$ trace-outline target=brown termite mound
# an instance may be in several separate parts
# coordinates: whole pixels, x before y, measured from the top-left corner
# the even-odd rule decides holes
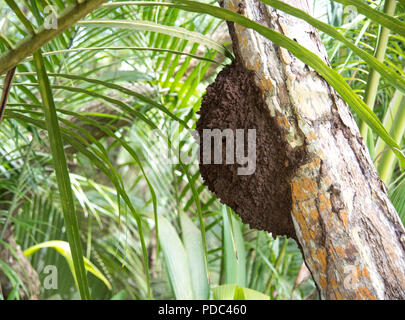
[[[196,129],[200,137],[200,169],[202,177],[209,190],[215,193],[221,201],[229,206],[241,217],[243,222],[254,228],[271,232],[273,236],[284,235],[297,239],[291,217],[291,194],[290,181],[296,169],[303,161],[304,149],[292,149],[285,140],[285,134],[275,119],[271,117],[262,96],[260,89],[255,85],[253,72],[246,70],[239,62],[234,62],[222,70],[218,75],[214,83],[207,87],[207,91],[203,98]],[[204,164],[202,151],[203,135],[203,129],[217,129],[221,130],[230,129],[235,133],[235,129],[244,129],[245,136],[244,143],[245,155],[247,155],[247,137],[248,129],[256,129],[256,168],[252,175],[238,175],[238,169],[242,166],[236,162],[232,164],[226,164],[225,153],[225,137],[222,144],[222,164],[214,164],[213,152],[211,152],[211,164]],[[211,145],[213,150],[214,143],[212,138]]]

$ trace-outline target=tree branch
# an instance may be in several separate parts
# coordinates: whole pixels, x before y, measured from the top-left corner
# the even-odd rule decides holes
[[[291,195],[291,214],[296,236],[302,249],[305,260],[323,299],[405,299],[405,231],[396,211],[390,202],[384,185],[377,173],[347,105],[323,78],[286,50],[277,46],[251,29],[230,23],[230,31],[234,46],[235,55],[247,72],[253,71],[255,82],[261,93],[269,111],[268,115],[280,125],[283,139],[290,149],[305,148],[305,162],[298,167],[290,181]],[[316,54],[328,64],[328,57],[317,30],[301,20],[266,6],[258,0],[224,0],[222,5],[293,39]],[[285,0],[285,2],[309,12],[309,1]],[[269,219],[275,216],[273,212],[265,212]],[[280,178],[276,175],[269,183],[273,184]]]
[[[0,57],[0,75],[8,71],[24,59],[31,55],[44,45],[62,33],[70,27],[76,22],[94,10],[107,0],[86,0],[75,6],[64,11],[57,21],[58,25],[56,29],[45,29],[43,26],[38,33],[26,37],[18,44],[16,48],[8,51],[1,56]]]

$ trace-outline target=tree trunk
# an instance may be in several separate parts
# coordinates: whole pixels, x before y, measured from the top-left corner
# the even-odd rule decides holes
[[[296,239],[301,247],[304,258],[323,299],[405,299],[405,230],[387,195],[386,187],[379,178],[347,105],[322,77],[283,48],[277,46],[251,29],[228,23],[237,62],[246,70],[252,70],[254,79],[271,118],[279,125],[278,134],[282,136],[287,150],[304,150],[303,161],[297,163],[289,179],[290,212],[282,223],[292,221]],[[317,31],[305,22],[269,7],[257,0],[223,0],[222,6],[245,16],[293,39],[316,54],[329,64],[327,54]],[[289,0],[285,2],[309,13],[309,0]],[[261,228],[274,233],[274,225],[265,221]],[[252,219],[242,215],[243,220],[251,223]]]
[[[32,266],[30,262],[23,252],[20,246],[16,242],[12,233],[12,229],[11,227],[6,230],[3,240],[7,245],[0,244],[0,260],[12,269],[15,274],[14,274],[21,282],[18,287],[19,295],[20,299],[38,300],[39,296],[41,283],[37,271]],[[15,283],[12,283],[9,278],[1,268],[0,270],[0,291],[5,299],[9,298],[10,293],[15,289]]]

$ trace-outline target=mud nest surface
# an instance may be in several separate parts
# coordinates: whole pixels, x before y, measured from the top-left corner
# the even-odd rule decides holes
[[[277,123],[276,119],[271,117],[265,104],[260,90],[254,82],[254,74],[246,69],[239,63],[234,62],[223,69],[218,75],[214,83],[207,87],[207,91],[203,98],[196,128],[200,136],[200,171],[203,179],[210,191],[214,192],[221,201],[231,207],[250,227],[271,232],[273,236],[280,235],[285,235],[296,238],[291,216],[291,190],[290,183],[295,170],[302,161],[302,150],[292,149],[285,140],[283,130]],[[237,170],[242,166],[237,163],[233,164],[226,164],[225,152],[222,152],[222,164],[213,164],[213,158],[210,164],[203,164],[202,146],[203,129],[232,129],[235,133],[235,129],[244,129],[245,135],[245,153],[247,157],[247,135],[248,129],[256,129],[256,169],[252,175],[238,175]]]

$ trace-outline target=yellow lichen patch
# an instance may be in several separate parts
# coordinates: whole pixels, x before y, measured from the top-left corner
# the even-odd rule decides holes
[[[306,165],[308,169],[309,168],[314,168],[312,167],[318,168],[320,165],[320,158],[318,157],[313,157],[310,162]]]
[[[372,294],[371,294],[370,290],[366,287],[359,287],[358,290],[359,290],[359,294],[361,298],[361,299],[372,300],[376,300],[376,297]]]
[[[294,202],[293,201],[292,212],[292,213],[295,219],[298,224],[299,225],[303,240],[308,243],[310,241],[310,237],[311,237],[305,220],[302,214],[300,213],[302,212],[301,210],[297,210],[297,208],[294,204]]]
[[[303,202],[298,202],[297,204],[298,208],[300,211],[301,212],[306,214],[306,212],[308,212],[312,206],[309,201],[305,201]]]
[[[311,229],[310,226],[316,225],[316,224],[312,222],[307,223],[309,222],[306,220],[306,213],[308,212],[308,208],[314,206],[309,201],[301,202],[297,202],[295,198],[293,198],[292,203],[292,214],[295,218],[297,223],[299,224],[301,233],[303,238],[305,242],[308,242],[316,238],[317,233],[316,232],[316,228],[312,227]]]
[[[346,211],[342,211],[344,212],[339,213],[340,217],[344,224],[345,229],[347,230],[348,228],[348,218],[347,220],[348,212]]]
[[[284,115],[283,114],[284,127],[288,129],[289,127],[290,129],[290,124],[287,117]]]
[[[331,185],[331,181],[329,177],[325,176],[322,178],[322,182],[327,186],[330,186]]]
[[[312,128],[305,136],[308,141],[309,142],[315,139],[316,138],[316,134],[314,130]]]
[[[255,67],[254,65],[253,69],[255,72],[259,71],[260,67],[261,69],[261,64],[258,59],[257,61],[256,59],[255,63]]]
[[[324,222],[326,222],[328,228],[330,228],[332,226],[333,220],[333,214],[331,211],[328,216],[328,219]]]
[[[234,6],[233,1],[229,1],[228,3],[229,7],[230,10],[234,12],[236,12],[237,11],[235,5]]]
[[[336,296],[336,299],[339,300],[343,300],[343,296],[338,292],[335,292]]]
[[[262,84],[263,82],[263,87],[268,90],[272,90],[273,86],[271,80],[267,78],[264,78]]]
[[[319,208],[321,212],[331,212],[331,203],[330,199],[327,198],[324,193],[322,193],[318,196],[319,204]]]
[[[263,83],[262,82],[262,81],[258,82],[257,83],[257,84],[262,93],[265,94],[266,92],[266,90]]]
[[[337,283],[335,279],[330,279],[330,281],[329,281],[331,286],[332,286],[333,289],[337,289],[338,285],[337,287]]]
[[[326,257],[327,259],[327,252],[325,248],[320,248],[322,249],[317,249],[315,256],[316,259],[319,264],[320,267],[322,272],[324,273],[326,270],[327,262]]]
[[[341,256],[341,258],[345,258],[346,254],[344,249],[342,248],[344,247],[335,247],[335,252]]]
[[[321,275],[320,274],[319,283],[319,284],[323,290],[325,290],[327,286],[327,280],[325,276]]]
[[[292,195],[292,213],[295,218],[296,222],[299,224],[302,235],[304,241],[307,242],[316,238],[317,234],[317,230],[315,226],[318,224],[319,218],[319,213],[316,207],[316,183],[311,179],[307,177],[298,178],[291,183]],[[283,121],[282,117],[277,119],[279,123]]]
[[[311,210],[310,213],[312,219],[317,221],[319,217],[318,211],[316,210]]]
[[[308,194],[314,196],[309,198],[313,198],[317,196],[317,192],[318,192],[316,183],[313,179],[306,177],[302,179],[302,189],[306,191],[307,193]]]
[[[324,160],[325,159],[323,151],[320,149],[318,150],[317,151],[317,156],[318,156],[320,160]]]
[[[292,182],[292,195],[299,201],[303,201],[309,199],[315,199],[317,195],[317,187],[316,182],[312,179],[308,177],[302,177],[297,179]]]
[[[360,278],[362,274],[360,266],[357,265],[356,268],[357,276],[358,274]]]
[[[235,24],[235,27],[237,31],[237,33],[243,33],[245,29],[246,28],[238,24]],[[246,36],[245,37],[246,39]],[[246,40],[247,42],[247,39]]]
[[[364,267],[363,270],[362,275],[366,278],[370,278],[370,277],[367,267]]]
[[[245,67],[249,70],[251,70],[252,66],[249,61],[246,61],[245,63]]]
[[[265,94],[269,91],[271,91],[273,87],[271,80],[267,78],[262,78],[257,84],[261,90],[263,94]],[[253,68],[248,68],[251,70],[253,70]]]
[[[307,197],[307,196],[303,191],[299,182],[299,181],[294,180],[296,181],[292,181],[292,197],[297,199],[298,201],[302,201],[308,198]]]

